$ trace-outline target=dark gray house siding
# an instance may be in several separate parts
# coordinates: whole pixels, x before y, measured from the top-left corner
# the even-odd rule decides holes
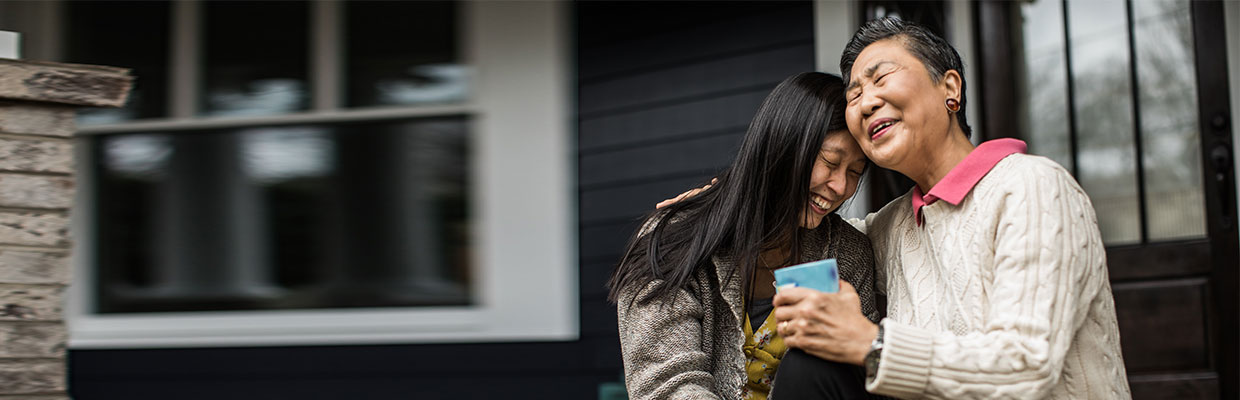
[[[627,4],[585,3],[579,6],[579,173],[583,312],[604,301],[605,289],[589,282],[604,282],[642,216],[651,211],[655,202],[701,184],[730,163],[751,118],[766,94],[786,76],[814,69],[812,5],[808,2],[794,3],[727,3],[701,7],[694,4],[660,4],[641,8]],[[625,32],[626,27],[611,27],[625,20],[646,28],[634,33]],[[645,22],[642,15],[659,14],[659,20]],[[596,20],[608,21],[603,28],[589,25]]]
[[[730,162],[751,116],[764,96],[785,76],[814,69],[812,3],[637,3],[585,2],[576,4],[579,144],[580,339],[571,342],[118,350],[70,350],[70,391],[77,400],[107,399],[596,399],[600,384],[623,380],[614,309],[607,301],[604,284],[628,237],[655,202],[705,181]]]

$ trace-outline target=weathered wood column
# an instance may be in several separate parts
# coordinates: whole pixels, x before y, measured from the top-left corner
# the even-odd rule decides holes
[[[65,361],[67,334],[62,315],[63,290],[70,280],[70,255],[69,214],[74,194],[73,155],[74,114],[77,107],[117,107],[123,104],[133,82],[128,70],[119,68],[0,59],[0,399],[15,396],[25,399],[67,399],[67,374]]]

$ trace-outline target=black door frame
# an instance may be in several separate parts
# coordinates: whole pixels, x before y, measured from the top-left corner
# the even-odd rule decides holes
[[[1216,322],[1211,331],[1210,345],[1219,377],[1221,398],[1230,399],[1240,398],[1240,323],[1240,240],[1236,220],[1236,191],[1234,173],[1228,74],[1224,4],[1218,0],[1191,2],[1195,49],[1203,175],[1203,189],[1206,200],[1207,227],[1212,263],[1211,279],[1213,303],[1210,312],[1211,320]]]

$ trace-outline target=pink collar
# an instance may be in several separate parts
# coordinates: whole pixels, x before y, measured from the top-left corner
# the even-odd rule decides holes
[[[1009,155],[1016,153],[1025,153],[1027,146],[1025,142],[1015,139],[1003,138],[988,141],[980,144],[973,150],[927,193],[923,195],[920,188],[915,185],[913,189],[912,202],[915,219],[918,225],[922,224],[921,208],[941,199],[953,205],[958,205],[979,181],[1000,161]]]

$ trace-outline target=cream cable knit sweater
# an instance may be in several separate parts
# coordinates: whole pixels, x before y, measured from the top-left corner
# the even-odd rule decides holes
[[[888,294],[888,318],[884,319],[885,345],[877,378],[867,386],[871,392],[904,398],[1131,399],[1121,353],[1119,333],[1101,238],[1091,202],[1075,180],[1060,165],[1042,157],[1014,153],[998,163],[958,206],[940,200],[923,208],[925,226],[915,224],[909,192],[863,220],[850,221],[873,240],[877,269],[876,289]]]

